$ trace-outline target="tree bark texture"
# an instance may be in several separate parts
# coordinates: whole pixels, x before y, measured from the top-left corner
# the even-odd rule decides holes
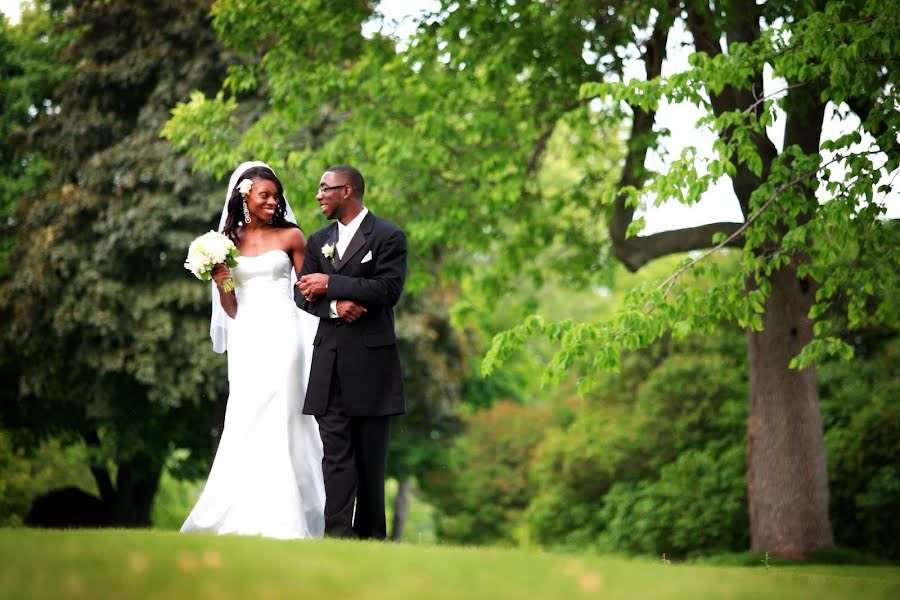
[[[828,513],[829,499],[826,459],[822,427],[817,376],[814,368],[795,370],[789,368],[790,361],[812,338],[812,323],[807,316],[815,295],[815,287],[796,275],[796,262],[772,275],[772,291],[766,303],[762,331],[747,332],[750,384],[748,427],[748,491],[752,549],[796,560],[805,558],[814,551],[834,545]]]
[[[409,505],[409,497],[412,487],[412,480],[407,478],[399,482],[397,491],[393,505],[393,519],[391,535],[391,540],[396,541],[402,541],[406,523]]]

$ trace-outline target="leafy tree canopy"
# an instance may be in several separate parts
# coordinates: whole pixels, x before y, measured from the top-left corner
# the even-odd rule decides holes
[[[49,93],[51,110],[37,112],[28,146],[48,161],[48,178],[19,198],[14,230],[19,242],[11,259],[10,278],[2,283],[0,307],[5,325],[1,371],[12,385],[4,386],[3,421],[11,429],[37,439],[54,433],[81,437],[92,446],[91,464],[102,497],[121,523],[147,524],[161,468],[173,447],[193,449],[193,460],[182,465],[189,472],[204,473],[210,453],[210,402],[227,387],[223,362],[208,349],[209,288],[187,278],[182,263],[189,241],[213,223],[221,206],[221,190],[210,178],[191,174],[189,160],[174,155],[159,133],[171,106],[195,89],[213,90],[224,75],[229,56],[218,44],[209,23],[207,2],[121,2],[75,2],[63,13],[62,34],[67,43],[54,57],[40,44],[44,32],[24,26],[19,35],[41,34],[22,50],[24,57],[38,61],[49,74],[54,63],[66,74]]]

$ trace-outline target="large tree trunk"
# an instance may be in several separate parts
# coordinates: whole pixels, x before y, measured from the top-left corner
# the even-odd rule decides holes
[[[130,476],[130,489],[126,496],[131,500],[128,509],[128,515],[131,519],[131,525],[138,527],[152,527],[152,510],[154,501],[158,491],[164,463],[158,457],[148,457],[144,456],[133,459],[129,466],[133,470]]]
[[[153,503],[159,486],[163,463],[159,459],[142,456],[135,456],[131,460],[118,464],[115,485],[113,485],[108,469],[104,466],[92,466],[91,470],[98,485],[101,498],[110,513],[113,525],[128,527],[150,527],[152,523],[151,515]]]
[[[792,559],[801,559],[813,552],[833,545],[833,536],[828,513],[829,501],[826,459],[819,402],[817,374],[814,368],[794,370],[788,368],[789,362],[812,338],[812,323],[807,316],[815,294],[814,286],[798,278],[794,264],[780,269],[772,278],[772,291],[766,304],[762,331],[747,333],[750,377],[750,401],[748,425],[748,488],[752,549]]]

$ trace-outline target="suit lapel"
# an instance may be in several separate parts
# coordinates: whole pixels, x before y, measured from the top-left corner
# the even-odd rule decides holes
[[[365,217],[351,240],[346,250],[341,257],[335,264],[335,272],[340,271],[366,243],[366,237],[372,230],[374,223],[374,217],[370,211]]]

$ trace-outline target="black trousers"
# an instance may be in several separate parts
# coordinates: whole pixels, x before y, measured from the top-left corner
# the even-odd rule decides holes
[[[324,512],[325,520],[325,535],[329,537],[357,537],[363,539],[386,539],[385,499],[384,486],[387,453],[390,430],[390,416],[360,417],[346,415],[342,400],[340,383],[335,368],[332,377],[328,406],[325,414],[317,417],[324,453],[322,462],[326,500]]]

